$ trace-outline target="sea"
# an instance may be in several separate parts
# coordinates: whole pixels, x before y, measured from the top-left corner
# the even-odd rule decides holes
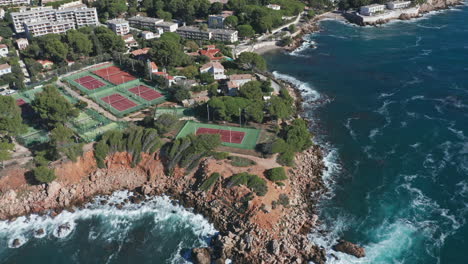
[[[324,178],[329,190],[318,205],[321,220],[318,231],[310,234],[310,240],[326,248],[329,253],[327,263],[352,263],[459,264],[468,263],[468,114],[468,7],[464,5],[429,14],[420,19],[393,22],[380,27],[360,27],[336,21],[321,21],[321,31],[305,37],[305,44],[293,53],[273,52],[264,55],[276,77],[293,83],[300,88],[304,97],[304,116],[310,119],[315,142],[324,148],[327,168]],[[207,220],[165,197],[153,197],[140,204],[125,203],[129,191],[119,191],[109,196],[100,197],[73,212],[65,211],[54,218],[36,215],[0,222],[0,263],[190,263],[190,248],[206,246],[217,231]],[[366,257],[360,259],[331,250],[334,243],[342,238],[365,247]],[[104,198],[112,203],[124,203],[122,210],[101,202]],[[42,235],[35,232],[41,229],[45,230]]]

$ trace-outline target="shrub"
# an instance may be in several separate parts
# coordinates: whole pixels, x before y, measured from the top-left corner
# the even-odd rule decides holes
[[[213,152],[212,154],[213,158],[215,158],[217,160],[223,160],[229,157],[229,153],[227,152]]]
[[[251,166],[256,165],[256,162],[247,158],[240,157],[236,156],[230,156],[227,158],[231,161],[231,165],[237,167],[247,167]]]
[[[213,186],[218,180],[221,176],[221,174],[217,173],[212,173],[209,178],[205,180],[202,184],[199,189],[202,191],[206,191],[205,192],[212,188]]]
[[[262,179],[256,175],[245,173],[240,173],[232,175],[230,178],[227,186],[230,187],[236,186],[243,185],[247,187],[257,194],[259,196],[263,196],[267,193],[268,189],[266,182],[264,179]]]
[[[287,151],[285,152],[280,154],[277,159],[277,162],[282,165],[287,166],[293,166],[294,164],[295,153],[292,151]]]
[[[285,207],[288,207],[290,203],[289,197],[285,194],[281,194],[280,193],[279,198],[277,203],[280,204]]]
[[[104,140],[100,140],[95,146],[95,156],[97,164],[99,168],[106,168],[105,159],[107,155],[109,152],[109,147]]]
[[[36,167],[33,171],[34,177],[38,182],[43,183],[49,183],[56,179],[56,176],[54,170],[47,168],[49,167],[43,166],[38,166],[40,167]]]
[[[284,168],[282,167],[276,167],[278,168],[273,168],[266,171],[266,177],[271,181],[275,182],[280,181],[287,180],[288,177],[287,176]]]

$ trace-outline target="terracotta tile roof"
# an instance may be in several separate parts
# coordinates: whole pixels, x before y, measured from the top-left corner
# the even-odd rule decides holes
[[[254,77],[250,74],[237,74],[233,75],[230,75],[229,77],[231,81],[240,80],[253,79]]]
[[[4,70],[5,69],[11,68],[11,66],[9,64],[5,63],[6,64],[1,64],[0,66],[0,70]]]
[[[131,52],[132,55],[135,56],[144,55],[148,53],[150,49],[151,48],[142,48],[144,49],[139,49]]]
[[[221,63],[217,62],[210,62],[206,64],[201,67],[200,70],[205,70],[211,68],[220,69],[224,70],[224,66]]]

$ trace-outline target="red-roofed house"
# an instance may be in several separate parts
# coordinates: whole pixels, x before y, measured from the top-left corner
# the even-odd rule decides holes
[[[131,52],[130,52],[133,56],[138,58],[139,59],[144,59],[150,50],[150,48],[145,48],[141,49],[138,49]]]
[[[44,70],[45,69],[51,69],[53,67],[54,63],[52,61],[48,60],[37,60],[37,62],[41,64]]]
[[[164,70],[161,72],[153,72],[153,74],[157,76],[161,76],[166,80],[166,84],[167,86],[171,86],[175,81],[174,77],[170,75]]]

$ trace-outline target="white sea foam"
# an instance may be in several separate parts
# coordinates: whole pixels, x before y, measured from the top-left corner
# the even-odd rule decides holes
[[[278,79],[286,81],[294,85],[297,89],[301,91],[302,94],[307,101],[315,101],[321,98],[321,95],[309,84],[305,82],[303,82],[292,76],[287,74],[280,73],[274,70],[273,75]]]
[[[87,219],[101,219],[105,224],[99,226],[99,231],[95,230],[90,230],[89,239],[105,238],[107,240],[124,241],[125,235],[129,231],[132,221],[144,216],[153,216],[155,224],[167,222],[170,223],[176,222],[183,223],[184,227],[189,227],[200,239],[212,236],[217,232],[212,225],[205,219],[201,215],[195,214],[179,205],[174,205],[169,198],[165,196],[155,197],[148,197],[144,203],[138,204],[133,204],[125,201],[133,193],[126,191],[118,191],[109,196],[104,196],[96,197],[94,202],[87,204],[84,209],[78,209],[74,212],[64,211],[59,214],[54,218],[47,216],[32,215],[19,217],[13,221],[0,221],[0,242],[5,241],[10,247],[15,239],[19,239],[21,245],[33,239],[41,238],[50,234],[57,239],[62,239],[73,236],[73,232],[78,222]],[[41,228],[44,230],[44,234],[40,236],[35,236],[36,231]],[[118,209],[114,206],[109,204],[123,204],[122,209]],[[100,204],[102,200],[107,200],[108,204],[104,205]],[[200,243],[205,244],[204,240],[199,240]]]
[[[355,140],[357,139],[357,136],[355,132],[352,128],[352,124],[351,124],[353,120],[357,120],[359,118],[348,118],[346,122],[345,124],[344,122],[344,125],[348,130],[352,138]]]
[[[302,39],[304,39],[304,41],[301,46],[300,46],[290,53],[289,54],[293,56],[299,57],[303,57],[308,58],[309,56],[303,54],[304,51],[317,48],[317,46],[316,42],[310,39],[310,36],[306,36]]]

